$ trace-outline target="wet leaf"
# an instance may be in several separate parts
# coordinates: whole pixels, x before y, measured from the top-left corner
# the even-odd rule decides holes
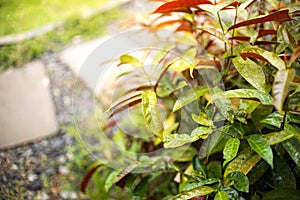
[[[238,171],[234,171],[236,172],[231,172],[226,176],[226,180],[234,181],[234,187],[238,190],[242,192],[249,192],[249,181],[247,176],[242,173]]]
[[[183,187],[185,188],[182,189],[183,193],[184,191],[188,191],[201,186],[208,185],[216,183],[220,182],[219,181],[219,179],[215,178],[211,178],[195,183],[189,183]]]
[[[237,98],[248,99],[252,99],[254,98],[259,99],[262,104],[267,105],[273,105],[273,100],[271,96],[267,93],[253,89],[237,89],[233,90],[226,91],[222,94],[227,98]]]
[[[228,177],[227,176],[230,172],[239,171],[246,175],[257,163],[261,158],[261,157],[254,152],[248,149],[245,149],[244,151],[240,153],[237,157],[228,164],[226,168],[224,173],[224,177]]]
[[[202,138],[202,139],[207,137],[212,131],[212,129],[207,127],[197,127],[190,135],[188,134],[180,134],[174,133],[176,134],[170,134],[164,135],[164,140],[163,140],[165,149],[166,148],[173,148],[182,146],[185,144],[194,142]]]
[[[140,181],[138,185],[134,188],[133,193],[133,194],[132,198],[136,200],[142,200],[146,198],[146,193],[147,195],[149,185],[158,177],[163,173],[161,172],[154,172],[148,175]]]
[[[240,140],[237,138],[229,138],[223,150],[223,158],[226,160],[223,162],[223,166],[224,166],[230,161],[235,158],[238,152],[240,144]]]
[[[193,113],[192,114],[192,119],[197,123],[201,125],[210,127],[214,127],[213,121],[210,119],[208,117],[205,113],[201,112],[200,111],[200,115],[198,116]]]
[[[266,91],[266,85],[265,76],[262,67],[256,64],[256,63],[249,59],[244,60],[244,59],[240,57],[235,57],[237,58],[232,59],[232,61],[235,67],[242,77],[246,79],[252,86],[261,91]]]
[[[197,171],[201,172],[201,175],[202,173],[205,178],[206,176],[206,171],[205,166],[202,162],[198,157],[199,156],[194,156],[193,161],[193,167],[195,171]]]
[[[212,188],[208,186],[202,186],[195,188],[191,190],[186,191],[174,197],[173,200],[185,200],[190,199],[194,197],[203,196],[205,196],[213,192],[215,192],[215,189]]]
[[[158,109],[157,102],[156,93],[152,92],[153,91],[149,91],[142,94],[142,108],[145,121],[148,126],[153,133],[157,136],[161,138],[162,138],[162,134],[163,126],[160,119]]]
[[[274,80],[272,92],[274,100],[274,105],[277,110],[281,112],[283,108],[284,103],[286,98],[289,93],[289,90],[291,82],[292,82],[295,75],[295,70],[293,69],[289,69],[285,70],[281,70],[276,73],[275,80]]]
[[[247,140],[252,149],[258,153],[273,169],[273,153],[271,148],[269,144],[261,135],[257,134],[253,134],[248,137]]]
[[[293,137],[294,137],[294,135],[291,131],[287,130],[283,130],[279,132],[274,132],[263,135],[264,139],[267,140],[270,145],[274,145],[280,143]]]
[[[199,86],[199,87],[189,89],[188,91],[184,92],[184,95],[180,95],[176,101],[173,108],[173,112],[174,112],[178,110],[184,106],[192,102],[197,99],[201,96],[205,95],[208,91],[207,87],[203,86]]]

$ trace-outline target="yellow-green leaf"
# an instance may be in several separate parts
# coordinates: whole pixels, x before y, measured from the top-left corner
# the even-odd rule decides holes
[[[161,138],[162,138],[163,125],[160,119],[158,110],[156,93],[152,91],[147,91],[142,94],[142,108],[145,121],[151,131],[157,136]]]
[[[223,191],[217,191],[219,192],[215,195],[214,200],[229,200],[229,197],[227,193]]]
[[[184,192],[180,194],[179,194],[172,199],[175,200],[185,200],[190,199],[194,197],[205,196],[213,192],[215,192],[215,189],[212,188],[208,186],[201,186],[196,188],[195,188],[191,190]]]
[[[261,91],[263,91],[265,92],[267,88],[266,84],[265,77],[262,67],[257,64],[256,63],[249,59],[244,60],[244,59],[240,57],[235,57],[237,58],[232,59],[232,61],[235,67],[242,77],[246,79],[252,86]]]
[[[223,162],[223,166],[224,166],[230,161],[235,158],[238,152],[240,144],[240,140],[237,138],[229,138],[225,145],[225,146],[223,150],[223,158],[226,160]]]
[[[267,140],[270,145],[274,145],[280,143],[293,137],[294,137],[294,135],[291,131],[287,130],[283,130],[279,132],[274,132],[263,135],[264,139]]]
[[[230,172],[226,177],[227,180],[234,181],[234,187],[238,190],[242,192],[249,192],[249,182],[248,177],[241,172],[237,171],[233,172]]]
[[[126,54],[125,54],[121,56],[120,59],[121,64],[130,64],[135,67],[142,67],[143,65],[143,63],[138,59],[130,55]]]
[[[271,96],[267,93],[253,89],[237,89],[233,90],[226,91],[222,94],[227,98],[243,98],[247,99],[251,98],[255,98],[259,99],[262,104],[267,105],[273,105],[273,100]]]

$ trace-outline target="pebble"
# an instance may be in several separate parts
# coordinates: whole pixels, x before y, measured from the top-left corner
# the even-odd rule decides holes
[[[42,185],[43,185],[41,181],[40,180],[36,180],[32,182],[26,185],[25,184],[25,188],[29,189],[27,190],[36,191],[42,189]]]
[[[59,166],[59,173],[63,175],[67,175],[69,173],[69,169],[65,166]]]
[[[28,179],[31,183],[32,182],[38,179],[39,178],[37,174],[30,174],[28,175]]]
[[[63,199],[78,199],[78,195],[74,192],[66,191],[62,191],[60,194]]]

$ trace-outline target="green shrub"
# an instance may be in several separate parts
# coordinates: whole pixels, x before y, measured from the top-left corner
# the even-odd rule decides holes
[[[155,135],[154,139],[136,139],[128,136],[112,124],[107,125],[105,129],[108,136],[124,150],[134,152],[140,156],[121,154],[119,158],[125,160],[123,165],[109,174],[103,185],[107,192],[112,192],[111,186],[117,185],[134,199],[300,199],[299,175],[300,163],[300,73],[299,69],[300,41],[300,16],[299,5],[268,0],[256,1],[251,0],[239,1],[223,1],[218,3],[202,0],[175,0],[166,2],[154,11],[150,26],[155,27],[157,31],[165,27],[174,28],[174,34],[180,32],[195,42],[189,44],[187,40],[179,40],[190,47],[180,56],[188,57],[187,61],[179,56],[170,60],[168,53],[172,51],[171,47],[161,54],[157,64],[163,67],[155,84],[141,85],[127,92],[124,98],[113,103],[109,109],[110,119],[125,109],[134,109],[134,115],[140,116],[141,131]],[[144,61],[129,54],[120,57],[121,64],[132,65],[133,71],[143,65]],[[91,168],[82,183],[82,191],[86,190],[88,181],[93,174],[110,161],[105,159]],[[149,152],[160,148],[165,149],[166,154],[151,156]],[[167,119],[162,125],[160,111],[163,106]],[[182,124],[196,124],[196,127],[188,126],[179,131]],[[206,58],[199,53],[201,48],[206,50]],[[106,149],[107,154],[114,152]],[[142,157],[140,153],[149,153]],[[141,171],[144,173],[130,173]],[[167,18],[172,15],[172,19]]]

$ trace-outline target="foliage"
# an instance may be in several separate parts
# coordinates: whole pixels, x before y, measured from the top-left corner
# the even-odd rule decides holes
[[[152,13],[152,21],[147,26],[155,27],[159,30],[166,27],[193,39],[194,43],[187,40],[179,41],[190,47],[184,51],[182,56],[189,57],[186,60],[179,56],[175,58],[168,56],[170,49],[157,57],[147,54],[161,71],[154,83],[147,85],[140,85],[127,91],[123,97],[112,104],[107,112],[110,113],[108,121],[112,119],[125,110],[133,110],[134,115],[142,116],[140,131],[152,134],[153,139],[135,139],[123,133],[121,145],[123,149],[137,153],[132,155],[122,154],[120,158],[130,157],[124,164],[109,174],[104,186],[108,192],[113,184],[119,185],[136,199],[299,199],[300,141],[300,88],[300,62],[299,58],[300,38],[300,7],[293,3],[289,4],[270,0],[255,1],[251,0],[235,1],[173,0],[165,2]],[[133,72],[143,67],[144,60],[128,53],[121,57],[120,67],[131,65]],[[104,131],[111,137],[123,132],[109,122]],[[88,186],[88,181],[93,171],[89,171],[82,184],[83,192]],[[163,149],[162,153],[151,156],[154,150]],[[202,46],[206,52],[206,58],[200,53]],[[214,71],[217,75],[209,80]],[[113,137],[115,143],[121,140]],[[102,161],[105,165],[110,159]],[[138,153],[149,153],[142,156]],[[144,173],[132,173],[140,171]]]

